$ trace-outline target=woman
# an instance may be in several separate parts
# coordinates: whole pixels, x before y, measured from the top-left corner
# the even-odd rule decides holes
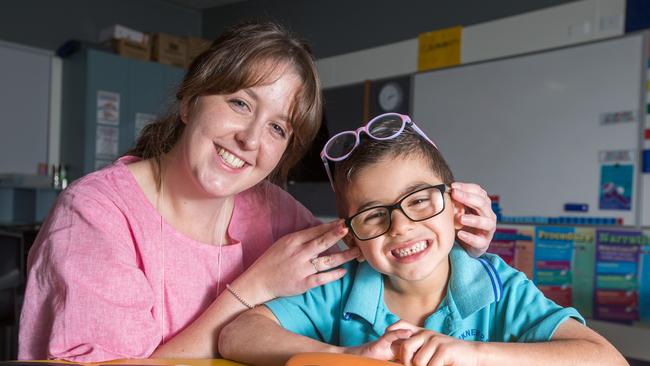
[[[145,129],[133,150],[109,167],[87,175],[63,192],[38,236],[28,260],[29,274],[20,326],[19,356],[22,360],[52,358],[86,362],[123,358],[213,358],[219,355],[216,343],[221,328],[246,308],[280,296],[294,295],[344,276],[344,270],[335,268],[358,255],[357,249],[340,252],[330,251],[315,259],[348,233],[340,221],[321,225],[303,206],[270,182],[282,182],[291,166],[303,155],[319,128],[322,107],[319,79],[308,47],[273,23],[248,23],[233,27],[220,36],[211,47],[193,62],[177,93],[177,101],[168,115]],[[495,219],[485,192],[476,185],[458,185],[454,190],[454,199],[476,210],[477,215],[469,215],[459,236],[474,255],[485,251],[494,232]]]

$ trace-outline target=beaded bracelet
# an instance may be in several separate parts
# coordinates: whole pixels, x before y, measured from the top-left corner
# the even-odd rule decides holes
[[[230,286],[230,284],[227,284],[226,287],[227,290],[238,300],[244,305],[250,309],[252,309],[256,306],[254,305],[252,305],[242,298],[237,291]]]

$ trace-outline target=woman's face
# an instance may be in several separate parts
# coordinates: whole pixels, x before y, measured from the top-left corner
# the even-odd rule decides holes
[[[182,108],[182,118],[186,125],[179,146],[184,164],[200,196],[219,197],[234,195],[251,187],[263,180],[276,167],[286,148],[292,134],[291,126],[288,119],[290,107],[301,81],[298,76],[287,68],[278,68],[266,78],[266,83],[237,91],[232,94],[200,96],[195,105]]]

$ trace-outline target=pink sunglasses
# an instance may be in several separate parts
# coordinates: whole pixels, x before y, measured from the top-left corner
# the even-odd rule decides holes
[[[346,131],[338,133],[328,140],[320,154],[321,159],[323,162],[331,184],[334,190],[333,177],[329,165],[328,160],[334,162],[341,161],[347,158],[360,143],[360,133],[364,132],[370,137],[376,140],[388,140],[393,139],[402,133],[407,124],[416,132],[435,147],[438,148],[433,141],[427,137],[425,133],[411,121],[409,116],[396,113],[387,113],[375,117],[363,126],[355,130]]]

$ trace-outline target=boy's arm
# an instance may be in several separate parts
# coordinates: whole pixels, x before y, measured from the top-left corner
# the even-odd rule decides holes
[[[395,352],[401,363],[405,365],[426,364],[433,365],[484,366],[496,366],[516,364],[529,366],[596,365],[610,366],[629,365],[619,352],[605,339],[592,330],[572,319],[568,319],[560,325],[550,340],[531,343],[481,342],[465,341],[429,330],[420,328],[401,320],[387,328],[390,332],[399,329],[410,330],[414,334],[408,339],[403,341]]]
[[[479,365],[503,365],[515,362],[529,366],[540,365],[601,365],[606,366],[629,365],[624,358],[611,343],[594,331],[573,319],[568,319],[560,324],[552,337],[551,341],[535,343],[503,343],[495,342],[478,344]]]
[[[226,358],[254,365],[282,365],[294,354],[300,352],[334,352],[339,353],[343,352],[343,348],[320,342],[313,339],[290,332],[282,327],[272,312],[265,306],[259,306],[242,314],[222,330],[219,339],[219,350],[221,355]]]

